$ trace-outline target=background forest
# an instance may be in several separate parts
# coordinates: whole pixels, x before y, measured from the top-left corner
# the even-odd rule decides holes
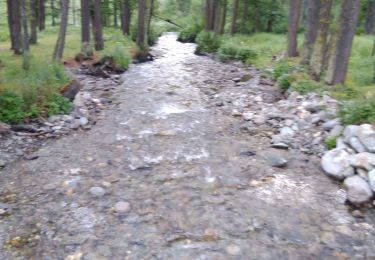
[[[96,60],[111,57],[125,70],[132,60],[145,61],[148,57],[148,48],[156,42],[158,36],[165,31],[180,31],[179,41],[198,43],[197,54],[213,54],[223,61],[238,60],[262,69],[274,79],[282,90],[294,89],[302,93],[313,91],[329,91],[335,98],[352,100],[342,107],[342,116],[347,123],[375,121],[375,100],[372,96],[375,85],[374,37],[375,19],[375,0],[354,1],[322,0],[232,0],[84,0],[18,0],[0,2],[0,121],[16,123],[34,118],[68,112],[71,103],[59,93],[72,80],[66,73],[63,65],[71,65],[73,60],[90,57]]]

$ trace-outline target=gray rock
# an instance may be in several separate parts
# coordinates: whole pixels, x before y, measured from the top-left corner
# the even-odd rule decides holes
[[[364,146],[359,140],[358,138],[353,136],[349,140],[349,144],[355,151],[359,153],[366,152],[366,148]]]
[[[125,202],[121,201],[122,202],[117,202],[114,207],[114,210],[118,213],[125,213],[130,211],[131,207],[130,203],[129,202]]]
[[[368,183],[358,175],[357,175],[346,178],[344,182],[344,187],[346,188],[347,192],[347,199],[352,203],[358,205],[366,202],[370,200],[370,199],[373,195],[373,193]]]
[[[337,138],[336,144],[336,148],[341,148],[350,149],[349,147],[345,142],[343,137],[338,137],[340,138]]]
[[[0,202],[0,216],[8,215],[11,214],[12,210],[12,208],[9,204],[3,203]]]
[[[319,112],[322,108],[320,104],[316,102],[309,102],[304,105],[305,109],[306,110],[310,112],[315,113]]]
[[[367,170],[361,169],[362,168],[357,168],[356,171],[357,175],[358,175],[362,178],[367,181],[369,181],[368,173]]]
[[[89,120],[85,117],[81,117],[79,120],[81,126],[86,126],[88,124]]]
[[[248,121],[252,120],[254,117],[254,113],[248,112],[244,113],[242,115],[245,120]]]
[[[288,162],[288,160],[280,156],[276,155],[269,155],[271,156],[267,156],[267,160],[270,166],[279,168],[283,168],[287,166]]]
[[[10,126],[4,123],[0,122],[0,135],[5,135],[9,134],[11,130]]]
[[[360,127],[355,125],[348,125],[350,126],[346,126],[343,133],[344,141],[347,143],[349,143],[350,138],[358,136],[358,134]]]
[[[272,144],[272,146],[270,147],[278,149],[283,149],[285,150],[289,149],[289,145],[285,143],[281,142],[277,143]]]
[[[134,171],[135,170],[137,170],[146,169],[150,167],[149,165],[139,158],[137,157],[131,157],[129,160],[129,168]]]
[[[295,132],[294,130],[289,127],[284,127],[280,130],[280,134],[283,136],[288,136],[286,135],[293,136],[294,136]]]
[[[6,166],[7,165],[7,161],[6,161],[2,159],[0,159],[0,168],[2,168]]]
[[[375,167],[375,154],[370,153],[366,152],[364,152],[355,155],[351,157],[350,162],[350,164],[354,167],[364,169],[368,171],[370,171],[374,169]]]
[[[55,123],[61,121],[61,116],[57,115],[53,116],[52,116],[48,118],[48,122],[53,123]]]
[[[327,175],[333,177],[337,179],[342,180],[347,177],[354,175],[355,173],[354,169],[350,163],[350,159],[351,155],[348,153],[346,149],[338,148],[336,148],[324,154],[323,158],[322,156],[321,164],[324,171]]]
[[[357,135],[357,136],[360,141],[366,148],[369,152],[375,153],[375,132],[372,126],[373,125],[366,124],[360,126],[360,129]]]
[[[266,122],[266,118],[262,116],[258,115],[257,115],[251,120],[257,125],[261,125],[265,123]]]
[[[338,119],[333,119],[328,121],[323,124],[322,123],[322,127],[326,130],[330,130],[334,128],[334,127],[339,125],[341,124],[341,120],[337,118]]]
[[[58,126],[60,125],[56,126],[53,126],[52,129],[54,131],[58,131],[62,129],[62,126]]]
[[[372,190],[375,192],[375,170],[373,170],[368,173],[369,184]]]
[[[101,187],[91,187],[90,190],[91,195],[95,197],[99,197],[97,198],[103,197],[106,193],[105,189]]]
[[[333,127],[329,133],[329,135],[328,136],[332,138],[336,138],[340,136],[342,133],[344,129],[344,127],[340,125],[337,125]]]

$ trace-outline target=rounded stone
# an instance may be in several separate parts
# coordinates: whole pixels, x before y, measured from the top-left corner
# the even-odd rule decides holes
[[[104,196],[106,192],[105,189],[104,189],[101,187],[92,187],[91,189],[90,187],[90,192],[92,196],[97,197],[102,197]]]
[[[130,211],[131,207],[130,203],[129,202],[125,202],[121,201],[119,202],[117,202],[114,207],[114,210],[119,213],[125,213]]]
[[[226,247],[226,251],[228,254],[236,256],[241,254],[241,248],[239,246],[232,244]]]

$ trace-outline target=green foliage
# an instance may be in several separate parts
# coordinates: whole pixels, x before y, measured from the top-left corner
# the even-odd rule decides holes
[[[330,150],[335,149],[337,145],[337,137],[328,137],[325,139],[325,143],[329,151]]]
[[[248,64],[252,64],[255,59],[257,58],[257,54],[252,50],[246,47],[244,47],[237,43],[233,41],[225,41],[220,47],[218,51],[219,58],[224,61],[227,60],[240,60],[245,63]]]
[[[296,80],[292,86],[293,89],[301,94],[306,94],[310,92],[318,92],[323,90],[324,88],[324,87],[321,83],[311,80],[307,79],[304,79],[300,80]]]
[[[196,23],[183,29],[180,33],[178,39],[178,41],[186,43],[186,42],[193,43],[196,41],[196,38],[200,31],[202,31],[203,27],[202,25]]]
[[[105,50],[102,54],[101,59],[102,59],[112,58],[116,65],[120,66],[121,68],[125,70],[128,69],[131,59],[131,58],[124,46],[118,43],[119,44],[115,44],[105,49]]]
[[[352,101],[349,101],[343,104],[340,108],[339,114],[344,124],[352,124],[371,123],[375,123],[375,98],[370,98],[372,99],[360,99]]]
[[[17,123],[21,122],[24,116],[24,110],[23,112],[25,105],[24,100],[20,96],[10,92],[7,91],[3,93],[0,93],[0,121],[6,122],[9,123]]]
[[[283,74],[277,79],[277,83],[281,90],[284,91],[288,90],[292,85],[292,83],[296,80],[292,75],[288,74]]]
[[[198,45],[197,49],[197,53],[212,53],[216,52],[219,48],[221,43],[221,37],[212,32],[202,31],[197,36],[196,41]]]
[[[285,74],[289,74],[293,69],[293,67],[290,63],[283,61],[277,62],[273,69],[272,74],[272,76],[274,80],[278,80],[281,76]]]
[[[65,114],[70,112],[71,108],[71,104],[68,99],[57,93],[54,93],[49,99],[46,105],[46,107],[48,110],[48,115],[50,116],[60,114]],[[37,113],[38,111],[39,110],[34,111]]]

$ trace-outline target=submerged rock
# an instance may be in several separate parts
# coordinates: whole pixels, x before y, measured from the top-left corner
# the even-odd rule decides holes
[[[345,179],[344,184],[345,187],[347,191],[347,199],[352,203],[357,205],[360,204],[364,203],[370,200],[370,199],[373,195],[373,193],[368,183],[363,179],[360,176],[356,175],[357,176],[352,176]]]
[[[346,178],[347,177],[354,175],[355,173],[354,169],[350,163],[350,159],[351,155],[348,153],[346,149],[338,148],[332,150],[327,152],[322,158],[321,163],[323,169],[326,174],[337,179],[342,180]]]

